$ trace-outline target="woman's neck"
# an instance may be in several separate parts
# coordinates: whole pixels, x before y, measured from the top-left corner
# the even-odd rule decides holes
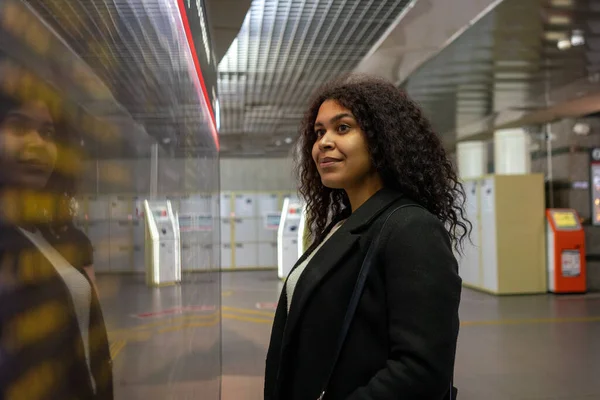
[[[377,176],[371,179],[367,180],[362,184],[354,188],[348,189],[345,190],[351,205],[352,212],[354,212],[366,202],[370,198],[376,193],[383,188],[383,181]]]

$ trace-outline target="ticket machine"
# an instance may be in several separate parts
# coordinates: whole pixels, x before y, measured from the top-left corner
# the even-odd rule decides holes
[[[582,293],[586,291],[585,235],[577,212],[572,209],[547,209],[546,213],[547,221],[547,253],[548,287],[550,292],[557,293]]]
[[[158,201],[150,201],[146,200],[144,203],[144,215],[146,224],[145,241],[146,281],[149,286],[160,286],[174,284],[181,282],[181,257],[180,232],[178,218],[174,213],[171,204],[170,200]]]
[[[295,199],[285,198],[283,204],[280,222],[278,229],[277,241],[278,263],[278,275],[280,279],[285,279],[302,254],[304,248],[303,244],[304,232],[304,209],[303,205],[299,200]]]

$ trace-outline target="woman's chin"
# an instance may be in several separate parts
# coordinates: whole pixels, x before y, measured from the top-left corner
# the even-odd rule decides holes
[[[330,189],[343,189],[343,185],[340,179],[334,179],[327,177],[321,177],[321,181],[323,185],[324,186]]]
[[[16,180],[15,178],[14,186],[36,191],[44,189],[46,187],[48,180],[48,175],[41,173],[26,173],[24,174],[20,174]]]

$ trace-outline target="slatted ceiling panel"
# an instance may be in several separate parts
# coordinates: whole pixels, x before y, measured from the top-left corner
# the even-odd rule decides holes
[[[219,87],[222,115],[221,131],[224,143],[230,141],[228,148],[252,147],[252,138],[244,142],[244,146],[233,142],[242,140],[239,134],[271,136],[271,144],[282,138],[294,136],[310,95],[319,85],[335,76],[353,69],[410,1],[401,0],[254,0],[239,33],[219,66]],[[254,150],[259,151],[264,144],[256,142]],[[282,145],[280,151],[286,153],[290,148]]]
[[[53,24],[58,33],[66,40],[73,49],[92,65],[99,75],[112,84],[111,89],[121,93],[125,92],[130,96],[141,96],[148,97],[152,95],[153,89],[152,85],[156,83],[149,70],[152,65],[150,61],[152,54],[147,43],[147,33],[140,27],[136,17],[139,13],[124,2],[117,3],[94,0],[84,2],[80,0],[66,2],[58,1],[31,0],[30,2],[42,16],[46,20]],[[141,78],[149,83],[145,85],[122,85],[123,81],[135,82]],[[62,29],[73,25],[76,29]],[[96,18],[102,14],[105,18]]]
[[[197,78],[191,66],[191,57],[180,19],[177,3],[156,0],[25,0],[94,71],[107,85],[119,103],[123,105],[134,118],[143,125],[148,133],[160,140],[171,131],[171,143],[182,148],[205,152],[215,148],[210,132],[201,131],[206,126],[208,115],[203,111],[195,84]]]

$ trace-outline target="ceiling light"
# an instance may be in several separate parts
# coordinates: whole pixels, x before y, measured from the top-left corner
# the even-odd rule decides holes
[[[575,124],[573,128],[573,132],[577,135],[583,136],[587,136],[590,132],[591,130],[590,125],[586,123],[579,122]]]
[[[556,14],[552,14],[554,15],[550,15],[548,19],[548,23],[552,25],[570,25],[572,21],[570,17],[566,15]]]
[[[568,40],[568,36],[565,32],[557,31],[546,31],[544,34],[546,40],[553,41]]]
[[[558,49],[562,50],[566,50],[570,48],[571,48],[571,41],[566,39],[565,39],[557,41],[557,45]]]
[[[591,83],[596,83],[600,82],[600,73],[596,72],[594,73],[589,75],[588,77],[588,81]]]
[[[551,0],[551,5],[555,7],[568,7],[573,6],[573,0]]]
[[[221,123],[220,108],[220,104],[219,100],[216,96],[216,94],[214,88],[213,89],[213,98],[215,98],[215,105],[214,107],[215,111],[215,115],[216,127],[218,133],[220,131]]]
[[[282,144],[281,140],[277,140],[275,143],[276,146],[281,146]]]
[[[169,144],[171,142],[171,138],[165,137],[167,138],[163,138],[162,141],[165,144]]]
[[[585,44],[585,39],[582,30],[574,30],[571,36],[571,40],[570,41],[573,46],[580,46],[584,44]]]
[[[287,144],[291,144],[293,140],[291,139],[293,138],[288,137],[285,139],[285,143]]]

